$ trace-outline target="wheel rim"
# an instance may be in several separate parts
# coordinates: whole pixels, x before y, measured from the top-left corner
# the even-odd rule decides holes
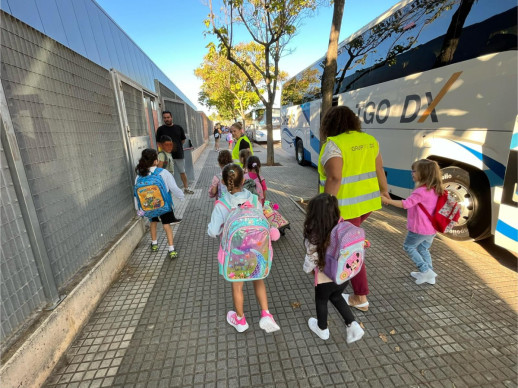
[[[461,206],[460,213],[460,217],[457,223],[456,227],[464,226],[470,220],[473,215],[474,211],[474,202],[473,197],[471,193],[467,187],[462,184],[458,182],[449,182],[445,184],[445,188],[451,195]]]

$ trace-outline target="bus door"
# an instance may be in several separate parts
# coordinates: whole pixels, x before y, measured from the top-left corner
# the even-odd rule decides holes
[[[504,181],[503,187],[498,187],[495,191],[496,200],[501,196],[498,218],[495,233],[495,243],[500,246],[511,251],[518,253],[518,160],[518,115],[515,122],[514,129],[510,144],[510,149]]]

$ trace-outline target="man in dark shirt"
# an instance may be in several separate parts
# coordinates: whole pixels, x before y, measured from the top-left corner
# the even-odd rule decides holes
[[[164,135],[168,136],[172,139],[174,146],[172,153],[175,168],[179,171],[184,187],[184,194],[193,194],[194,192],[188,188],[188,184],[187,177],[185,173],[185,166],[183,146],[186,139],[184,129],[180,126],[173,123],[172,115],[170,111],[163,111],[162,116],[164,124],[157,129],[156,134],[156,138],[157,144],[160,144],[160,140]]]

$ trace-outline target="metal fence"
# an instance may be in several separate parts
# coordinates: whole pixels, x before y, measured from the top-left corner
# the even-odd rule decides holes
[[[123,121],[117,106],[116,88],[110,71],[98,65],[1,10],[1,83],[0,92],[2,121],[0,184],[1,245],[0,256],[0,342],[4,352],[17,337],[22,327],[41,309],[56,302],[59,290],[63,287],[119,234],[134,217],[131,174],[127,170],[131,165],[128,134],[121,127],[121,123],[132,123],[133,128],[142,128],[141,136],[149,136],[145,123],[146,117],[142,91],[121,84],[126,116]],[[178,104],[183,103],[185,124],[200,146],[197,124],[189,126],[197,118],[185,114],[185,104],[174,95]]]

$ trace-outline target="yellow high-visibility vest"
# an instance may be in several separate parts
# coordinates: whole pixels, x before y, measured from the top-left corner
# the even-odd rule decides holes
[[[359,217],[372,211],[381,209],[381,200],[379,186],[376,173],[376,166],[375,161],[379,152],[379,146],[377,140],[372,136],[368,134],[355,131],[351,132],[329,137],[320,152],[318,165],[320,193],[323,193],[326,179],[324,166],[321,165],[321,159],[329,140],[332,140],[342,152],[343,167],[342,168],[342,179],[337,196],[341,217],[345,219],[349,219]]]
[[[246,135],[243,135],[236,141],[232,151],[232,158],[234,163],[239,165],[239,166],[243,167],[239,160],[239,155],[240,151],[239,146],[240,148],[240,143],[244,138],[250,145],[250,149],[252,156],[253,154],[253,150],[251,141],[248,139]]]

